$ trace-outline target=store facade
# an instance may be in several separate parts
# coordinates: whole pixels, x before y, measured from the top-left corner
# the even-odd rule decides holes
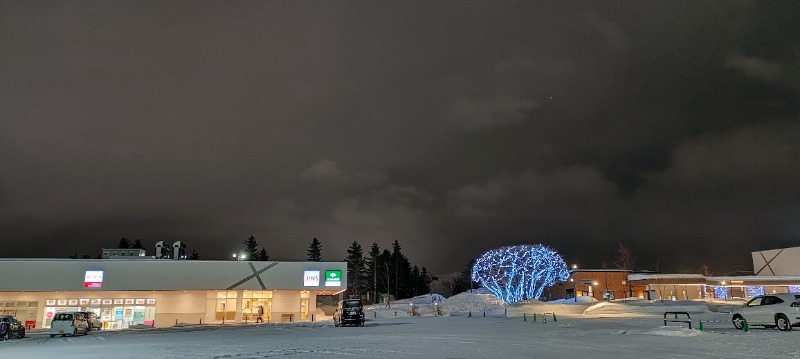
[[[347,287],[346,262],[275,262],[166,260],[152,259],[65,260],[57,259],[0,259],[0,272],[14,274],[0,278],[0,313],[15,315],[28,326],[49,327],[51,319],[55,313],[77,311],[94,311],[107,329],[119,329],[137,325],[164,327],[181,323],[194,324],[207,323],[254,322],[261,311],[263,321],[312,321],[317,316],[316,299],[317,294],[331,294],[343,291]]]

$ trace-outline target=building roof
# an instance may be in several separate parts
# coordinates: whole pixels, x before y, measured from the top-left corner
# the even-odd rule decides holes
[[[125,260],[113,259],[0,259],[0,273],[15,273],[11,275],[0,276],[0,291],[84,291],[88,292],[154,290],[256,290],[271,289],[304,290],[345,289],[347,284],[347,262],[313,262],[239,261],[165,260],[145,259],[139,257]],[[325,276],[327,270],[341,271],[341,280],[326,283]],[[317,278],[306,281],[306,274]]]

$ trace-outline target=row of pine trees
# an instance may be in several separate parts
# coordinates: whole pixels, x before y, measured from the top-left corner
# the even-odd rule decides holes
[[[361,245],[355,240],[348,249],[346,261],[348,270],[348,291],[351,296],[363,298],[374,303],[381,297],[406,298],[429,293],[429,288],[431,281],[431,275],[425,267],[412,266],[406,256],[402,254],[399,242],[395,240],[390,251],[386,249],[381,250],[377,243],[372,243],[369,253],[365,257]]]

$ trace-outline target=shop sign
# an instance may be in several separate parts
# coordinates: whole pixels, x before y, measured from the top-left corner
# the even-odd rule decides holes
[[[81,305],[88,305],[89,303],[89,299],[87,298],[83,298],[79,299],[80,306]]]
[[[146,304],[151,305],[155,305],[156,303],[156,299],[154,298],[149,298],[146,300]]]
[[[46,300],[46,305],[49,306],[55,306],[56,304],[56,300],[51,299],[47,299],[49,300]]]
[[[67,300],[65,299],[61,299],[57,300],[57,305],[62,306],[68,305],[67,304]]]
[[[52,310],[48,310],[45,315],[46,318],[48,319],[52,319],[52,318],[54,314]]]
[[[304,272],[304,286],[319,286],[320,278],[320,271],[311,270],[307,270],[305,271]]]
[[[90,271],[86,270],[85,273],[84,288],[101,288],[103,280],[103,271]]]
[[[125,299],[125,304],[134,304],[135,300],[134,302],[134,299]]]
[[[113,304],[113,300],[111,299],[102,299],[102,304],[104,305],[108,305]]]
[[[134,304],[141,305],[145,304],[145,299],[136,299]]]
[[[100,305],[101,303],[101,299],[91,299],[90,302],[91,305]]]
[[[124,299],[114,299],[113,302],[113,304],[124,304]]]
[[[325,286],[341,286],[341,270],[326,270],[325,273]]]
[[[68,305],[73,306],[78,305],[78,300],[76,299],[71,299],[69,300],[68,301]]]

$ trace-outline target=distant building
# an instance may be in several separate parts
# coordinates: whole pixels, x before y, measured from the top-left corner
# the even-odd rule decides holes
[[[593,297],[597,300],[611,300],[632,297],[638,297],[643,295],[644,288],[632,287],[628,281],[628,275],[635,271],[616,269],[572,269],[567,281],[556,284],[549,288],[549,292],[545,291],[551,299],[566,299],[575,298],[575,296],[588,296]]]
[[[110,249],[102,248],[102,259],[119,259],[128,258],[143,257],[147,254],[144,249],[120,249],[116,248]]]

